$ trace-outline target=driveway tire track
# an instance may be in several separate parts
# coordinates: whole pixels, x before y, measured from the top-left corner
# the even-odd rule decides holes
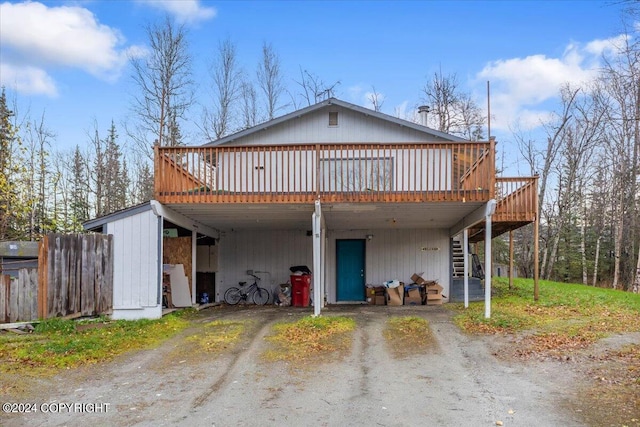
[[[225,371],[208,389],[193,400],[191,407],[195,409],[203,405],[212,394],[216,392],[229,383],[230,378],[236,377],[243,368],[247,361],[256,353],[256,349],[261,346],[268,332],[275,321],[272,315],[268,320],[251,339],[250,344],[241,351],[237,353]]]

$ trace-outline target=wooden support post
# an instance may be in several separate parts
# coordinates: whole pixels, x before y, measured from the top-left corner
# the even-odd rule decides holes
[[[534,301],[539,301],[539,222],[536,214],[536,219],[534,223]]]
[[[48,316],[48,262],[48,236],[44,235],[39,244],[38,275],[38,319],[46,319]]]
[[[514,249],[513,234],[513,230],[510,230],[509,233],[509,289],[511,290],[513,287],[513,280],[514,276],[513,272],[514,262]]]
[[[538,187],[538,178],[536,175],[535,184],[535,196],[534,201],[535,205],[534,238],[534,301],[539,301],[539,218]]]
[[[163,175],[159,168],[160,164],[159,144],[154,144],[153,148],[154,154],[154,199],[158,199],[161,188],[160,177]]]

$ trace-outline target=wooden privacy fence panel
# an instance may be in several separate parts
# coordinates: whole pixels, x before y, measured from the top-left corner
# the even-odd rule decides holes
[[[51,234],[44,237],[40,244],[39,265],[39,284],[38,315],[42,318],[46,318],[80,314],[84,316],[104,313],[112,308],[113,294],[113,236],[99,234],[73,235]]]
[[[35,268],[25,268],[18,270],[18,277],[12,277],[8,275],[0,275],[0,323],[10,323],[37,320],[38,316],[37,304],[38,298],[38,270]]]

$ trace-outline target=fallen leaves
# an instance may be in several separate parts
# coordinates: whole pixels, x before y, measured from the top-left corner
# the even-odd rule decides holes
[[[263,354],[265,359],[271,361],[297,361],[310,359],[333,353],[339,354],[349,348],[351,333],[355,328],[355,321],[351,318],[339,316],[315,317],[308,316],[294,322],[281,323],[274,326],[274,333],[266,338],[274,346]]]
[[[396,358],[403,358],[415,354],[422,353],[426,350],[435,346],[436,342],[428,321],[422,318],[414,316],[406,317],[391,317],[388,321],[383,334],[388,344],[389,348]]]

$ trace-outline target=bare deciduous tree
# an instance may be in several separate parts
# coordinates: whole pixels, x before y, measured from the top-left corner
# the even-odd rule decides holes
[[[428,125],[440,131],[459,135],[469,139],[482,139],[482,129],[485,119],[480,108],[469,94],[460,90],[456,74],[444,75],[440,71],[435,73],[432,78],[423,88],[423,97],[422,102],[430,108],[430,114],[428,118]]]
[[[335,90],[340,84],[339,80],[329,84],[326,84],[320,77],[315,74],[301,68],[300,66],[300,80],[293,80],[301,88],[301,92],[297,95],[302,98],[304,104],[308,106],[315,104],[324,100],[335,96]],[[295,102],[295,95],[292,97],[297,108],[297,102]]]
[[[638,206],[638,173],[640,166],[640,130],[638,121],[640,120],[640,46],[627,30],[621,46],[617,46],[616,51],[607,58],[601,80],[609,96],[609,103],[606,132],[609,152],[612,153],[613,186],[611,199],[616,201],[614,208],[614,226],[615,230],[614,253],[615,257],[613,287],[617,288],[622,281],[622,288],[629,288],[637,275],[635,258],[628,256],[638,250],[638,217],[640,210]]]
[[[265,98],[266,114],[267,120],[272,120],[275,116],[276,112],[282,108],[280,104],[280,99],[284,91],[283,77],[282,73],[280,60],[272,45],[265,42],[262,47],[262,58],[258,65],[256,74],[258,85],[261,89]]]
[[[172,140],[169,136],[171,132],[171,126],[177,126],[193,103],[193,93],[191,75],[191,60],[186,32],[183,26],[176,27],[167,15],[163,23],[147,25],[146,30],[149,43],[149,53],[143,57],[132,57],[131,61],[133,68],[133,79],[139,91],[134,95],[132,108],[138,119],[137,131],[129,133],[148,154],[149,136],[155,138],[155,142],[160,146],[169,145]],[[173,115],[173,123],[169,116]]]
[[[219,43],[215,58],[210,71],[211,73],[213,94],[211,107],[205,107],[204,112],[203,129],[207,138],[211,140],[216,140],[228,134],[232,129],[233,125],[233,121],[237,116],[233,108],[241,93],[243,76],[237,60],[236,47],[229,37]]]
[[[241,95],[241,107],[242,127],[245,129],[255,126],[258,122],[258,112],[257,93],[254,86],[248,81],[244,81],[241,85],[240,91]]]
[[[380,112],[384,103],[384,95],[376,91],[376,90],[375,86],[372,86],[372,90],[371,92],[367,94],[367,99],[370,103],[374,111],[379,112]]]

